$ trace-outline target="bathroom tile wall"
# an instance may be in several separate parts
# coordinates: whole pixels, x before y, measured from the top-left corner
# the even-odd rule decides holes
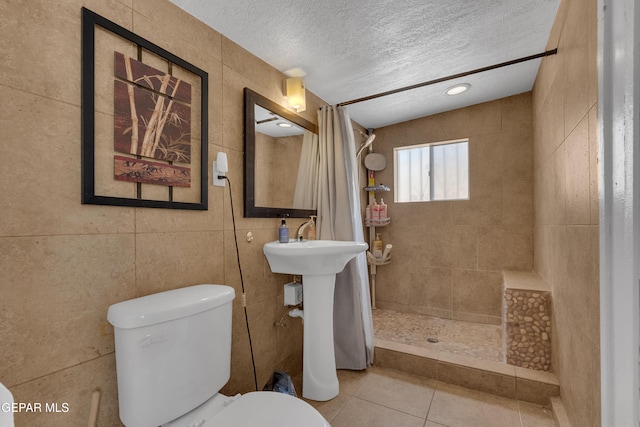
[[[375,151],[386,155],[388,163],[386,169],[376,174],[376,182],[394,186],[393,147],[469,138],[470,199],[462,201],[441,201],[414,203],[393,203],[393,192],[377,193],[388,205],[391,226],[378,228],[384,243],[393,243],[392,262],[377,269],[376,301],[378,307],[483,323],[500,324],[501,312],[502,270],[518,270],[531,271],[533,267],[533,190],[531,96],[530,92],[387,127],[376,129]]]
[[[600,426],[600,367],[599,296],[599,243],[597,169],[598,132],[597,115],[598,92],[597,71],[597,0],[562,0],[547,47],[558,48],[558,54],[543,59],[533,91],[534,202],[534,264],[535,272],[551,284],[553,309],[552,366],[560,381],[562,401],[574,426]]]
[[[108,305],[139,296],[200,283],[229,284],[241,293],[228,189],[208,185],[209,211],[193,211],[86,205],[80,204],[80,105],[81,9],[82,5],[172,52],[209,73],[209,157],[212,161],[219,150],[228,153],[241,261],[248,302],[247,308],[260,388],[276,368],[296,373],[301,370],[302,328],[299,319],[286,320],[286,328],[272,326],[282,313],[282,283],[289,281],[287,276],[272,274],[262,253],[262,243],[277,239],[276,219],[243,219],[243,90],[246,86],[283,105],[281,87],[283,75],[165,0],[35,0],[27,2],[0,1],[0,37],[3,41],[3,64],[0,74],[0,94],[2,98],[0,180],[0,329],[0,381],[9,387],[18,402],[69,403],[69,413],[17,413],[16,425],[66,426],[87,424],[93,389],[102,390],[98,425],[119,425],[113,331],[106,319]],[[234,306],[231,380],[222,392],[231,393],[251,391],[254,383],[244,314],[237,297]],[[308,121],[317,122],[316,111],[323,102],[308,92],[308,110],[302,114]],[[250,244],[243,236],[250,230],[255,238]]]

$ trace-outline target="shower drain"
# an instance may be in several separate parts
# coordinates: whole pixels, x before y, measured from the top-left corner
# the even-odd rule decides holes
[[[432,343],[437,343],[440,341],[436,338],[432,337],[428,338],[427,337],[427,342]]]

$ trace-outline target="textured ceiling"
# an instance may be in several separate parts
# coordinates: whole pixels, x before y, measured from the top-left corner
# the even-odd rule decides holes
[[[282,72],[299,67],[306,72],[305,81],[308,89],[329,103],[335,104],[540,53],[544,51],[560,0],[322,0],[170,0],[174,3]],[[351,117],[366,128],[375,128],[528,91],[532,86],[540,63],[540,59],[348,106]],[[457,82],[471,83],[471,89],[462,95],[452,97],[444,95],[444,90]]]

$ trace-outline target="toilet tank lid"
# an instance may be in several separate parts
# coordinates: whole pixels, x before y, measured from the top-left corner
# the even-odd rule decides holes
[[[118,303],[109,307],[107,317],[108,321],[115,327],[123,329],[132,329],[190,316],[222,305],[233,300],[235,296],[234,288],[224,285],[202,284],[158,293]]]

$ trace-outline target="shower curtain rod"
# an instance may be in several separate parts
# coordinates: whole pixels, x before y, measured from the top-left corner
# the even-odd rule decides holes
[[[469,71],[416,84],[409,86],[380,93],[349,101],[338,103],[337,106],[344,106],[365,101],[414,89],[438,83],[487,71],[515,64],[556,54],[557,52],[557,48],[541,53],[517,59]]]

